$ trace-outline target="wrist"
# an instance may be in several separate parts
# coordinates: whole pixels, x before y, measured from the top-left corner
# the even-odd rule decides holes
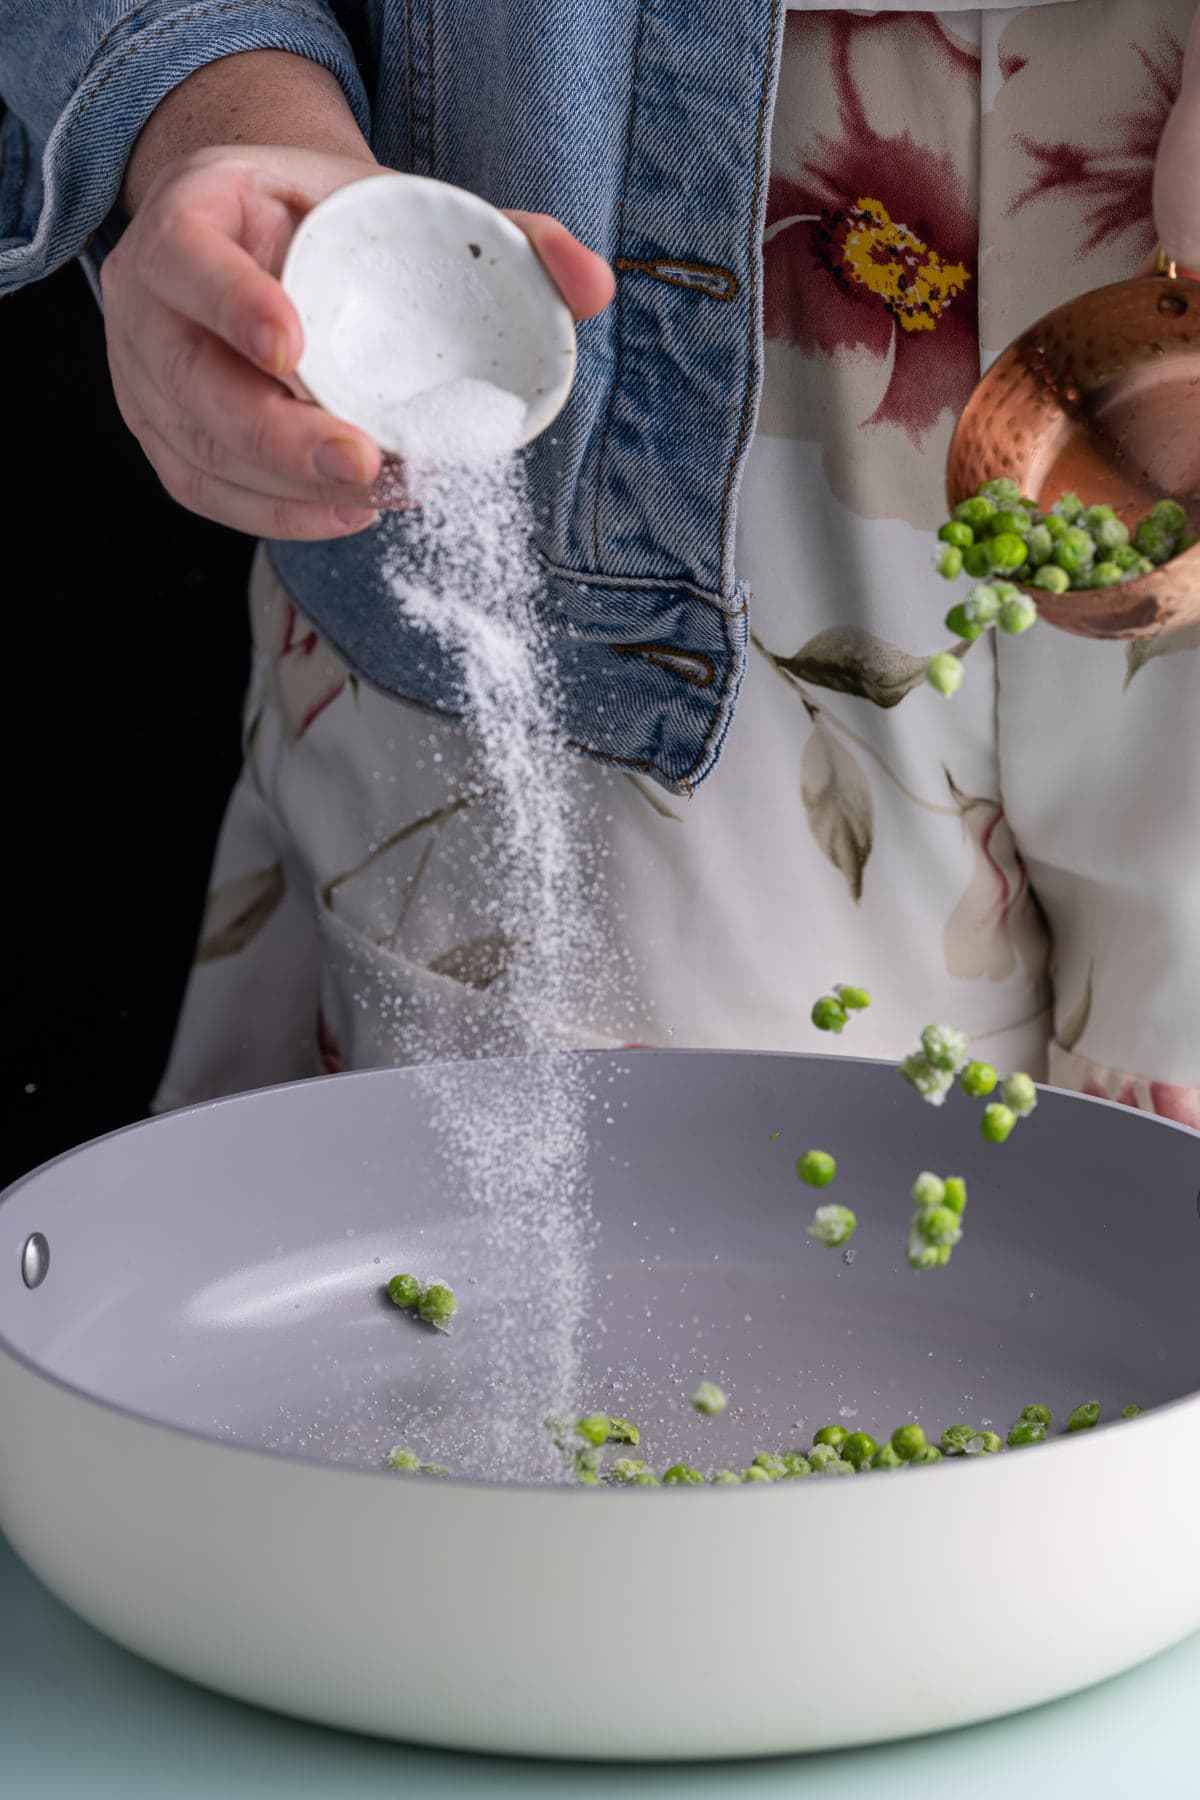
[[[147,120],[129,156],[120,198],[125,211],[133,216],[162,172],[197,151],[240,144],[305,149],[374,164],[375,160],[334,74],[306,58],[282,51],[248,51],[221,58],[198,69],[164,97]]]

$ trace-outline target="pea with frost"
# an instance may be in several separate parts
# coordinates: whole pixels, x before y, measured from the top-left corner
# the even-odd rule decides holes
[[[847,1207],[833,1202],[817,1208],[807,1229],[810,1236],[827,1248],[837,1248],[847,1243],[854,1233],[857,1222],[855,1213]]]
[[[717,1417],[725,1411],[728,1403],[727,1397],[721,1388],[711,1381],[704,1380],[699,1383],[691,1396],[691,1404],[694,1410],[706,1417]]]

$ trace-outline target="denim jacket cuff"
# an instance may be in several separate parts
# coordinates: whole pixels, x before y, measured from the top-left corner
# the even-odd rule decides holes
[[[291,52],[328,68],[339,81],[361,130],[369,139],[371,108],[350,44],[321,0],[200,0],[185,6],[174,0],[146,0],[126,10],[93,45],[80,44],[81,66],[68,101],[43,143],[14,110],[6,112],[0,125],[0,294],[44,277],[90,249],[93,286],[97,254],[112,248],[125,222],[117,201],[129,155],[144,124],[164,96],[200,67],[231,54],[266,48]],[[6,50],[0,64],[14,63],[15,87],[29,89],[36,71],[17,65],[24,51],[35,65],[39,45],[18,41],[15,51]]]

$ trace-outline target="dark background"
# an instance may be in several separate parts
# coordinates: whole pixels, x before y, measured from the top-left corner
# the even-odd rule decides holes
[[[118,416],[108,379],[101,315],[81,267],[74,266],[0,301],[0,374],[3,380],[7,503],[3,535],[3,806],[0,815],[0,862],[5,923],[0,1002],[3,1048],[0,1082],[0,1184],[65,1148],[145,1114],[164,1062],[203,904],[209,859],[239,759],[239,715],[248,657],[244,594],[253,541],[192,516],[168,499]]]

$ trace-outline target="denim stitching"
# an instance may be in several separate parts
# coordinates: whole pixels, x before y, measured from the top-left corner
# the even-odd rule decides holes
[[[415,170],[415,118],[414,85],[413,18],[413,0],[406,0],[406,21],[405,25],[408,122],[408,168],[411,173]]]
[[[427,0],[427,56],[428,60],[427,79],[428,107],[427,116],[428,172],[434,178],[436,170],[436,86],[434,20],[434,0]]]
[[[593,513],[593,553],[596,565],[600,563],[600,507],[604,464],[621,371],[622,321],[622,283],[617,281],[615,294],[613,371],[598,450]],[[624,241],[626,210],[633,155],[633,140],[637,111],[637,89],[645,19],[645,0],[639,0],[638,16],[631,79],[630,109],[626,141],[626,151],[618,219],[618,246]]]
[[[729,607],[720,595],[679,578],[657,578],[576,570],[553,562],[540,552],[534,551],[546,572],[573,585],[633,589],[641,591],[685,592],[719,610],[737,616],[746,609],[744,603],[735,608]]]
[[[257,0],[211,0],[210,4],[194,7],[190,11],[178,13],[163,21],[144,35],[112,62],[95,86],[80,102],[62,137],[60,148],[65,148],[85,114],[115,74],[127,63],[165,34],[181,25],[205,16],[244,10],[252,7],[257,11]],[[329,21],[305,6],[290,0],[271,0],[271,11],[292,14],[310,24],[327,26]]]
[[[101,56],[105,48],[113,38],[134,23],[139,16],[149,10],[154,0],[141,0],[141,4],[137,5],[113,22],[94,47],[80,75],[77,85],[82,85]]]
[[[633,644],[614,642],[607,647],[616,654],[638,656],[677,675],[694,686],[702,690],[711,686],[715,678],[715,666],[711,657],[704,653],[653,642]],[[680,665],[688,662],[702,666],[700,672]]]
[[[615,260],[615,266],[619,271],[645,273],[653,279],[706,294],[710,298],[722,302],[734,299],[741,288],[734,271],[719,266],[702,264],[681,259],[661,257],[655,259],[641,260],[618,256]],[[687,274],[715,279],[711,281],[687,279]],[[723,284],[720,292],[715,282]]]
[[[748,264],[749,270],[749,310],[750,356],[738,435],[722,494],[719,534],[719,578],[723,583],[726,558],[729,506],[733,484],[747,436],[751,399],[758,371],[756,341],[759,324],[758,314],[757,241],[762,184],[765,114],[776,54],[776,30],[779,0],[771,0],[770,22],[770,48],[764,69],[757,120],[755,174],[751,216]]]

